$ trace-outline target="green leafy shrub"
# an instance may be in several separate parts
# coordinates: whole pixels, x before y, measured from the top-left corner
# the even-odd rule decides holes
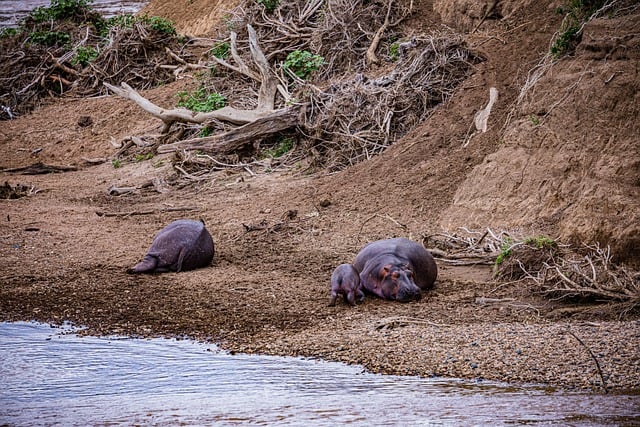
[[[28,40],[32,43],[47,46],[49,47],[54,46],[59,46],[64,45],[70,42],[70,35],[64,32],[58,31],[34,31],[28,34]]]
[[[10,38],[15,36],[19,33],[19,29],[15,28],[5,28],[1,30],[0,31],[0,38]]]
[[[207,112],[216,110],[225,106],[227,102],[226,97],[218,93],[207,93],[204,88],[200,88],[191,93],[184,91],[177,94],[179,99],[178,106],[183,107],[196,112]]]
[[[98,55],[98,51],[94,48],[90,46],[84,47],[86,46],[79,46],[74,57],[72,58],[71,63],[75,65],[86,66],[90,62],[94,60]]]
[[[289,70],[301,79],[305,80],[310,77],[311,74],[319,69],[324,63],[324,57],[317,55],[315,55],[308,51],[296,50],[288,54],[283,65],[285,68]]]
[[[173,36],[177,34],[177,32],[174,24],[171,20],[164,18],[156,16],[149,16],[144,15],[141,19],[144,23],[146,23],[154,30],[164,34]]]
[[[75,16],[84,14],[89,11],[89,1],[85,0],[52,0],[49,7],[40,6],[36,8],[29,14],[29,18],[36,23],[45,22],[53,20],[60,20],[72,18]]]
[[[588,21],[597,11],[605,5],[607,0],[569,0],[565,6],[557,8],[556,12],[565,15],[560,33],[553,42],[549,52],[556,58],[568,53],[572,52],[580,41],[582,33],[582,27],[583,23]]]

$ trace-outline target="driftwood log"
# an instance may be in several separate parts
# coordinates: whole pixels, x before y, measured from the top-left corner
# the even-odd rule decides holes
[[[217,154],[232,152],[252,140],[265,137],[294,126],[299,122],[301,114],[305,107],[304,103],[275,110],[275,100],[278,92],[288,101],[289,96],[285,89],[280,85],[278,79],[271,69],[267,60],[259,45],[255,31],[251,25],[247,25],[250,53],[259,72],[252,71],[237,53],[236,34],[232,33],[231,53],[237,65],[232,65],[222,60],[216,60],[220,64],[260,82],[256,109],[244,110],[228,106],[209,112],[193,112],[185,108],[166,109],[156,105],[124,82],[118,87],[105,82],[104,86],[117,95],[133,101],[141,108],[165,123],[161,133],[167,133],[172,125],[177,122],[204,124],[216,120],[240,126],[222,134],[185,140],[159,147],[157,152],[164,153],[184,149],[194,149]]]

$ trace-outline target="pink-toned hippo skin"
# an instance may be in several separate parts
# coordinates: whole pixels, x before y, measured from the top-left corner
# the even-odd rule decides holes
[[[359,303],[364,299],[365,296],[360,284],[360,279],[358,271],[350,264],[341,264],[333,271],[331,278],[331,293],[330,306],[335,306],[338,295],[343,295],[346,302],[353,306],[356,306],[356,297]]]
[[[393,238],[373,242],[367,245],[359,252],[354,261],[353,265],[359,273],[361,285],[366,291],[385,299],[406,302],[421,299],[421,291],[433,288],[438,273],[437,266],[433,257],[422,245],[405,238]]]

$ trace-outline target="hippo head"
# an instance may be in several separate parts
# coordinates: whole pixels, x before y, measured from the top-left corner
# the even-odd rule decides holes
[[[405,302],[417,300],[421,300],[421,289],[415,284],[413,272],[407,264],[386,264],[379,270],[374,293],[383,298],[390,300],[395,300]]]

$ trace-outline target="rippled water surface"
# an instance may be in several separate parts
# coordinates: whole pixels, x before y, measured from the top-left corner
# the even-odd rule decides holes
[[[541,425],[633,425],[640,420],[640,396],[553,392],[536,387],[516,388],[507,385],[378,375],[363,372],[359,367],[305,359],[227,354],[213,346],[185,340],[78,337],[66,330],[39,323],[0,323],[0,425],[32,426],[143,425],[502,425],[524,424]]]
[[[19,19],[25,16],[36,7],[51,5],[51,0],[0,0],[0,28],[15,26]],[[134,13],[140,10],[149,0],[94,0],[89,3],[93,9],[108,17],[123,13]]]

